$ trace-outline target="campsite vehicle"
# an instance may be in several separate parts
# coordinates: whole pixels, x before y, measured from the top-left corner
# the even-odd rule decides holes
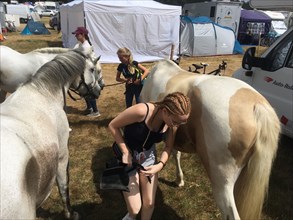
[[[192,3],[184,4],[183,9],[183,14],[187,16],[191,16],[195,17],[202,16],[206,16],[213,20],[216,23],[222,26],[228,27],[232,29],[235,33],[235,35],[237,34],[239,26],[240,15],[242,4],[241,2],[218,1],[206,1],[204,2]]]
[[[264,52],[259,58],[255,56],[256,47],[250,48],[244,53],[242,64],[242,68],[236,71],[233,75],[233,77],[244,81],[249,84],[266,97],[269,102],[275,109],[282,125],[282,133],[292,138],[293,138],[293,27],[291,27]]]
[[[236,71],[232,76],[244,81],[249,84],[265,96],[270,103],[276,110],[282,126],[282,133],[292,138],[293,138],[293,26],[292,26],[283,34],[259,57],[255,57],[255,48],[249,48],[244,54],[242,62],[242,68]],[[266,10],[293,10],[292,0],[275,1],[271,0],[250,0],[250,6],[254,8]]]
[[[48,16],[52,17],[57,14],[57,11],[56,10],[46,9],[40,13],[42,14],[40,15],[44,16]]]
[[[31,14],[30,9],[28,5],[20,4],[16,5],[12,4],[6,4],[7,14],[15,15],[19,15],[20,23],[27,23],[28,20],[31,19]]]
[[[60,7],[59,2],[47,1],[45,1],[43,7],[44,5],[45,9],[56,11],[59,11]]]

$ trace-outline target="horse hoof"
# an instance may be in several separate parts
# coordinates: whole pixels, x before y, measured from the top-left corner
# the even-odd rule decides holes
[[[73,212],[73,214],[72,214],[70,219],[75,220],[79,220],[80,218],[79,214],[77,212]]]
[[[71,212],[65,212],[64,215],[65,219],[75,220],[79,220],[80,218],[78,213],[74,211],[73,212],[69,213]]]
[[[178,187],[183,187],[184,185],[184,181],[179,181],[181,182],[177,183]]]

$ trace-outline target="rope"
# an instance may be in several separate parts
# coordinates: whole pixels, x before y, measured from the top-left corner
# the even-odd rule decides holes
[[[116,83],[103,86],[105,87],[113,86],[123,84],[126,82],[120,82]]]

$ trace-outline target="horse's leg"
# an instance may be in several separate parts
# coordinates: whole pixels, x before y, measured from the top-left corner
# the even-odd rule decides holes
[[[57,183],[59,192],[62,199],[63,204],[64,208],[64,212],[65,218],[70,219],[79,219],[79,216],[77,212],[73,212],[73,211],[70,204],[69,191],[69,177],[68,164],[69,158],[68,149],[64,156],[61,154],[59,159],[57,175]]]
[[[1,89],[0,92],[0,103],[4,102],[6,98],[7,92]]]
[[[212,172],[210,174],[210,178],[211,180],[214,197],[219,208],[222,214],[222,219],[229,220],[236,219],[240,219],[239,213],[238,213],[235,201],[234,194],[234,186],[240,172],[240,169],[236,167],[232,166],[225,166],[225,168],[221,167],[219,162],[219,164],[214,163],[211,167]]]
[[[180,187],[184,186],[184,177],[180,162],[181,154],[181,152],[174,149],[173,150],[173,154],[175,159],[176,165],[176,184]]]

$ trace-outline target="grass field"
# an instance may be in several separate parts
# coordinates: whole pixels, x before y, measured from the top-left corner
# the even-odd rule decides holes
[[[126,207],[120,192],[103,191],[99,190],[99,178],[107,160],[112,157],[111,146],[113,140],[107,128],[109,122],[120,112],[124,109],[124,85],[106,86],[97,103],[102,116],[98,118],[90,118],[83,115],[85,104],[83,100],[75,101],[67,97],[69,123],[72,130],[69,141],[70,161],[70,186],[71,202],[75,210],[79,212],[83,219],[90,220],[98,219],[105,220],[117,220],[122,218],[126,212]],[[212,219],[214,220],[222,218],[213,198],[209,181],[197,155],[191,154],[182,154],[182,166],[185,177],[185,185],[182,189],[175,186],[175,163],[172,157],[163,171],[159,175],[159,185],[156,200],[156,204],[153,219],[168,220],[186,219],[191,220]],[[283,136],[272,174],[268,198],[263,211],[263,219],[272,220],[288,220],[293,218],[292,206],[293,190],[293,151],[291,139]],[[47,36],[35,35],[24,36],[19,33],[7,33],[7,39],[0,45],[6,45],[22,53],[30,51],[37,48],[62,46],[61,37],[55,30],[49,29],[52,34]],[[210,64],[208,71],[215,69],[223,59],[229,64],[224,75],[231,76],[233,72],[241,66],[242,55],[231,55],[227,56],[199,57],[184,57],[179,65],[185,70],[193,63],[205,62]],[[62,203],[55,186],[51,195],[38,211],[38,220],[51,219],[57,220],[62,219]],[[106,84],[110,85],[116,82],[115,80],[117,64],[102,64],[103,73]],[[144,65],[150,68],[154,63],[145,63]],[[42,19],[48,27],[48,19]]]

